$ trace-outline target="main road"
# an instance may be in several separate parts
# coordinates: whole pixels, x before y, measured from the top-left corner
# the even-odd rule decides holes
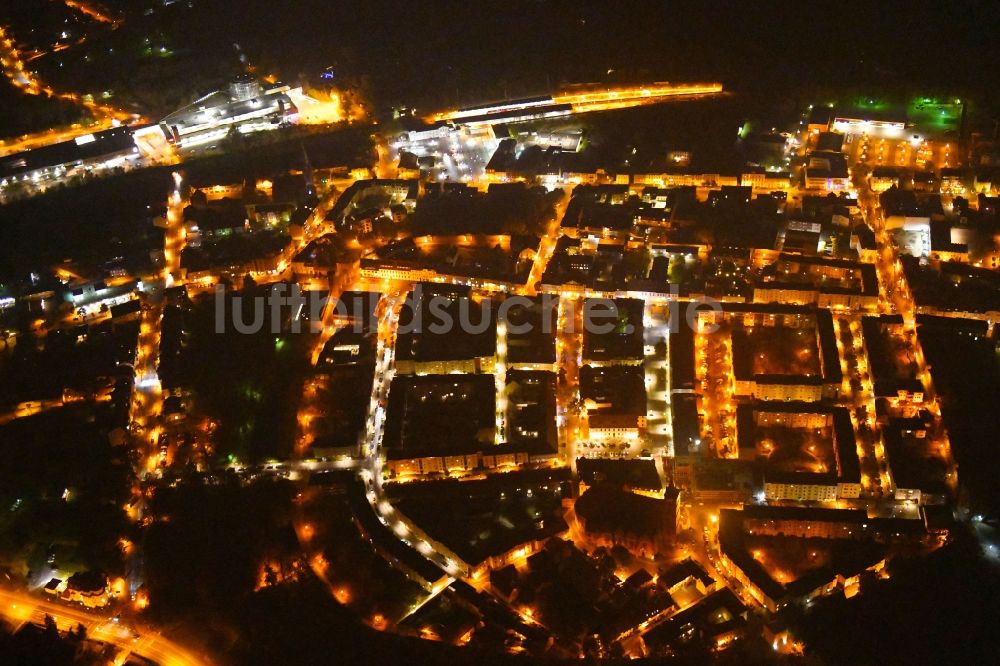
[[[96,102],[90,98],[75,93],[59,92],[44,84],[34,73],[27,69],[13,39],[8,30],[0,25],[0,70],[12,86],[30,95],[44,95],[48,97],[74,103],[88,110],[94,118],[94,122],[86,127],[76,124],[65,130],[48,130],[22,136],[10,142],[0,142],[0,157],[19,152],[73,139],[79,136],[113,127],[116,122],[131,123],[141,119],[138,115],[109,105]]]
[[[109,617],[36,597],[24,592],[0,588],[0,614],[17,627],[26,622],[42,626],[46,615],[51,617],[60,631],[67,631],[81,625],[85,627],[88,637],[114,646],[164,666],[191,666],[211,663],[205,658],[195,654],[157,633],[142,630],[115,622]]]

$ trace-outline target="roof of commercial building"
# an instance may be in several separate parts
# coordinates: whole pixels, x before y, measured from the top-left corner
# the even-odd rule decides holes
[[[453,121],[457,124],[505,123],[536,119],[552,116],[570,115],[573,108],[572,104],[551,104],[513,109],[458,118]]]
[[[810,111],[807,123],[811,125],[816,124],[828,125],[832,122],[834,115],[834,110],[829,107],[821,105],[816,105]]]
[[[823,151],[814,151],[809,154],[806,166],[806,178],[835,178],[842,179],[848,177],[848,170],[845,156],[841,153],[828,150]]]
[[[941,252],[964,253],[968,252],[969,248],[967,244],[953,242],[952,237],[952,233],[953,225],[947,220],[935,220],[930,221],[930,246],[932,252]]]
[[[112,306],[110,309],[111,318],[114,319],[126,316],[140,312],[141,308],[141,301],[138,299],[131,299],[131,300]]]
[[[823,196],[817,195],[803,195],[802,200],[802,213],[805,218],[810,220],[824,218],[828,218],[839,211],[843,214],[858,206],[857,198],[848,197],[842,192],[838,194],[829,193]]]
[[[818,137],[817,142],[817,149],[820,151],[828,151],[841,152],[844,141],[844,134],[837,132],[821,132]]]
[[[491,109],[512,106],[519,106],[544,103],[553,101],[552,95],[540,95],[508,100],[500,100],[493,102],[479,104],[460,108],[457,112],[463,112],[478,111],[486,113]]]
[[[84,593],[97,593],[103,591],[107,588],[108,578],[104,572],[93,570],[86,570],[72,574],[67,581],[67,588]]]
[[[901,215],[909,217],[929,217],[935,214],[943,214],[943,208],[940,195],[923,193],[918,196],[917,192],[893,186],[878,195],[886,217]]]
[[[408,132],[419,132],[431,130],[436,130],[449,125],[449,122],[443,120],[428,122],[421,118],[409,115],[403,115],[398,120],[401,127]]]
[[[135,150],[135,146],[130,128],[124,126],[109,129],[55,144],[18,153],[0,158],[0,177],[8,177],[43,169],[73,163],[93,160]]]
[[[215,91],[165,116],[160,122],[161,126],[171,127],[178,126],[181,130],[186,126],[196,126],[203,125],[207,128],[214,127],[218,119],[227,119],[254,113],[271,108],[294,108],[293,104],[286,93],[288,87],[277,85],[261,90],[261,94],[250,99],[234,99],[229,92]]]
[[[370,330],[363,332],[355,330],[351,327],[346,327],[337,331],[326,343],[323,348],[318,361],[318,367],[324,367],[334,365],[350,365],[358,363],[366,363],[374,360],[377,344],[377,337],[374,332]]]
[[[343,291],[334,305],[334,313],[337,317],[341,317],[362,323],[365,328],[374,328],[376,322],[375,311],[381,297],[381,293],[369,291]]]

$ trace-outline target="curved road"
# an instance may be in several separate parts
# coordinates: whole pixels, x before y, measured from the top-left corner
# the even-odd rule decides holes
[[[141,631],[123,624],[115,623],[108,618],[85,610],[39,598],[27,593],[0,588],[0,614],[16,627],[26,622],[43,626],[45,615],[51,616],[60,631],[67,631],[81,624],[86,628],[88,637],[101,641],[155,662],[163,666],[192,666],[211,663],[206,659],[196,655],[159,634]]]

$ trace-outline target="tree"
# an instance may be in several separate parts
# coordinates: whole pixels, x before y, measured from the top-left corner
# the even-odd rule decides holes
[[[229,131],[226,136],[225,142],[230,150],[237,151],[243,150],[246,146],[247,142],[247,137],[234,125]]]
[[[622,268],[627,279],[643,279],[649,270],[651,259],[651,254],[649,249],[645,246],[634,250],[627,251],[624,256],[622,262]]]

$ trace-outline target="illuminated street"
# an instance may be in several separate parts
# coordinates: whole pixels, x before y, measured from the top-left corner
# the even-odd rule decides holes
[[[53,603],[40,599],[35,596],[0,588],[0,612],[7,620],[16,624],[29,623],[43,625],[45,616],[52,617],[60,631],[67,631],[82,624],[92,638],[115,646],[125,653],[122,660],[130,653],[164,666],[191,666],[211,663],[155,632],[143,631],[115,622],[109,617],[88,613],[66,605]]]

